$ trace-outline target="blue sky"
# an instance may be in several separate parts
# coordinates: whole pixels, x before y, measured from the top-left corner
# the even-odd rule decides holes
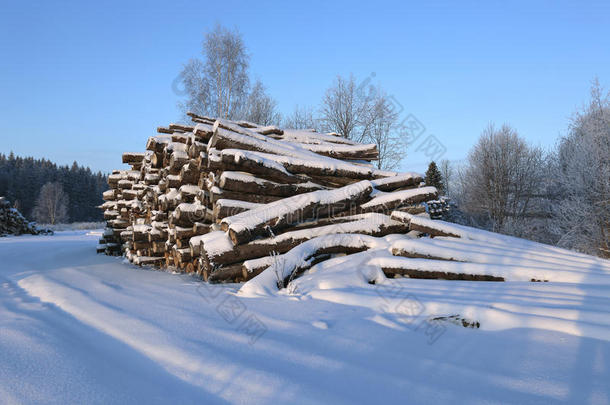
[[[264,82],[284,113],[290,113],[296,104],[316,106],[336,75],[354,74],[362,80],[374,73],[374,80],[383,87],[404,107],[403,115],[412,114],[448,149],[443,158],[462,160],[488,122],[510,123],[530,142],[550,148],[566,129],[570,115],[588,99],[590,82],[596,75],[606,88],[610,87],[610,2],[556,2],[370,2],[202,2],[171,1],[129,2],[1,1],[0,28],[0,122],[2,130],[0,152],[47,157],[61,164],[77,162],[105,171],[121,167],[120,154],[124,151],[141,151],[156,127],[179,119],[178,98],[171,86],[185,61],[200,54],[202,35],[218,22],[241,31],[251,54],[251,74]],[[413,146],[403,164],[403,169],[424,170],[427,158]]]

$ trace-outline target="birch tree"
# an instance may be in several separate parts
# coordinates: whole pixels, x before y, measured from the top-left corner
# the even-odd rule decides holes
[[[68,207],[68,198],[61,184],[57,182],[48,182],[42,186],[34,210],[33,214],[36,220],[41,223],[55,224],[67,221],[68,217],[67,213]]]
[[[242,36],[237,30],[229,30],[217,24],[213,30],[206,34],[202,44],[202,53],[203,59],[192,59],[185,64],[180,75],[186,98],[179,106],[184,112],[191,111],[197,114],[236,120],[246,120],[264,125],[275,123],[280,119],[276,111],[276,102],[267,94],[263,84],[258,80],[250,90],[249,67],[249,56]]]
[[[544,171],[545,163],[543,151],[539,148],[530,146],[507,124],[498,129],[490,124],[484,131],[478,141],[469,154],[467,164],[460,177],[460,185],[461,191],[460,202],[462,210],[477,221],[486,223],[489,228],[495,231],[515,234],[517,223],[539,214],[532,209],[534,199],[540,196],[541,185],[544,180]]]

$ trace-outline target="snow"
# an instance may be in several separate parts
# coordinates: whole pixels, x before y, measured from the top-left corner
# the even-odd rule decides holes
[[[228,171],[223,171],[219,179],[219,185],[221,188],[225,188],[226,182],[230,180],[243,183],[254,183],[264,187],[285,187],[283,184],[260,178],[246,172]],[[295,194],[322,189],[323,187],[315,183],[309,181],[302,183],[297,183],[292,185]]]
[[[120,180],[119,179],[118,184],[119,188],[131,188],[133,184],[134,183],[130,180],[124,179]]]
[[[397,191],[389,193],[384,193],[379,195],[366,203],[362,204],[361,207],[363,209],[367,209],[371,208],[382,207],[391,203],[398,201],[405,201],[410,199],[419,195],[431,194],[437,192],[436,188],[431,186],[426,187]]]
[[[202,123],[196,123],[193,130],[193,133],[196,133],[200,131],[203,132],[210,132],[213,130],[212,125],[210,125]]]
[[[187,155],[188,148],[186,144],[178,142],[170,142],[165,146],[166,151],[172,151],[178,158],[178,156],[183,159],[188,159],[188,153]]]
[[[208,256],[213,257],[230,250],[233,248],[233,244],[227,234],[223,231],[215,231],[196,237],[204,247]],[[192,244],[192,238],[190,242]]]
[[[606,286],[601,288],[596,279],[587,279],[585,283],[544,283],[516,282],[512,283],[403,279],[388,280],[379,269],[380,264],[387,265],[393,260],[404,260],[423,263],[433,261],[418,259],[409,259],[387,256],[387,252],[379,250],[359,253],[351,256],[328,260],[313,267],[302,277],[293,281],[289,288],[294,296],[328,300],[333,302],[374,308],[384,306],[386,313],[392,313],[396,316],[411,316],[415,315],[401,310],[401,303],[409,293],[414,301],[408,304],[424,306],[427,311],[421,314],[416,312],[417,317],[426,315],[430,317],[447,316],[457,314],[480,323],[482,329],[492,331],[533,327],[575,335],[610,341],[610,302],[602,296],[610,285],[606,282]],[[368,282],[372,278],[382,290],[387,290],[387,294],[371,294],[361,290],[368,290]],[[450,296],[442,296],[454,288]],[[405,290],[396,294],[396,289]]]
[[[179,189],[180,192],[184,192],[185,193],[194,195],[198,194],[201,190],[198,186],[190,184],[185,184],[187,185],[181,185]]]
[[[139,180],[141,176],[141,172],[137,170],[128,170],[124,172],[125,179],[126,178],[130,180]]]
[[[221,195],[223,192],[224,191],[217,186],[213,186],[209,189],[210,193],[215,194]]]
[[[301,148],[317,153],[357,153],[361,153],[368,152],[372,150],[376,150],[376,145],[374,144],[343,145],[330,143],[320,143],[318,144],[299,144]]]
[[[233,159],[235,164],[239,164],[242,159],[246,158],[254,161],[264,167],[278,171],[279,171],[287,175],[291,174],[286,170],[282,164],[277,162],[271,158],[266,158],[258,153],[256,152],[247,151],[236,149],[222,149],[221,156],[215,157],[215,160],[218,161],[222,160],[222,157],[227,156]],[[212,156],[210,154],[210,159]]]
[[[192,227],[186,227],[174,226],[176,227],[168,228],[167,230],[169,235],[174,235],[174,236],[180,232],[185,233],[192,230]]]
[[[246,172],[227,171],[223,171],[219,179],[219,183],[220,187],[224,187],[227,180],[232,180],[241,182],[246,183],[255,183],[260,185],[264,185],[270,183],[274,183],[257,177],[256,177]]]
[[[180,181],[180,176],[178,175],[174,175],[170,174],[166,176],[166,180],[168,181],[175,182],[179,183]],[[177,190],[176,191],[177,193]]]
[[[378,270],[377,262],[392,259],[386,248],[323,261],[292,282],[293,288],[268,297],[248,298],[235,294],[236,285],[208,285],[190,276],[143,269],[126,263],[124,259],[94,254],[100,231],[93,235],[82,232],[59,232],[54,236],[25,236],[0,239],[0,397],[2,403],[87,403],[274,404],[435,403],[536,404],[541,403],[606,404],[610,402],[610,286],[585,279],[578,282],[483,282],[401,279],[386,279]],[[481,323],[478,330],[432,319],[456,314]],[[559,252],[536,248],[537,253],[551,258]],[[585,266],[587,256],[571,255]],[[388,246],[395,243],[402,238],[387,238]]]
[[[172,142],[172,135],[168,134],[158,134],[151,137],[152,138],[158,143],[168,143]]]
[[[271,238],[253,240],[250,244],[258,244],[279,243],[286,240],[293,239],[311,239],[320,236],[341,233],[349,233],[361,231],[366,232],[375,232],[380,230],[382,226],[398,225],[400,223],[383,214],[375,213],[369,213],[345,217],[343,219],[350,221],[336,224],[314,227],[305,229],[286,232]]]
[[[239,294],[244,297],[250,297],[269,296],[277,293],[278,287],[277,288],[278,280],[283,280],[291,275],[296,268],[304,263],[311,262],[313,254],[319,249],[329,248],[336,246],[372,249],[375,248],[387,248],[388,244],[386,240],[382,238],[376,238],[368,235],[350,234],[332,234],[330,235],[320,236],[302,243],[283,255],[278,256],[272,265],[251,280],[245,283],[239,290]]]
[[[176,217],[181,213],[186,213],[195,214],[207,208],[198,202],[195,203],[180,203],[176,208],[174,212],[174,217]]]
[[[296,164],[311,167],[325,168],[336,170],[341,168],[365,175],[371,175],[372,169],[361,166],[355,165],[348,162],[317,154],[306,149],[296,144],[274,139],[243,128],[237,133],[218,128],[219,133],[224,137],[240,144],[246,145],[250,148],[263,152],[249,152],[256,156],[262,157],[283,164]],[[211,142],[209,146],[215,146]]]
[[[215,202],[215,206],[221,206],[225,207],[238,208],[249,210],[263,206],[263,204],[249,202],[245,201],[229,199],[220,199]]]
[[[144,176],[144,180],[152,182],[158,182],[160,178],[159,174],[157,173],[148,173]]]
[[[303,144],[319,144],[328,143],[352,145],[358,145],[358,143],[343,137],[328,134],[318,133],[313,130],[284,129],[284,133],[282,139],[286,141],[291,141]]]
[[[133,225],[132,227],[134,232],[143,233],[147,233],[151,231],[152,227],[151,225],[141,224],[137,224],[139,225]]]
[[[174,200],[176,201],[180,199],[180,195],[178,190],[176,188],[172,188],[168,190],[166,194],[163,194],[159,196],[159,200],[162,201],[170,201]],[[167,175],[168,178],[173,175]]]
[[[274,257],[272,256],[266,256],[260,258],[248,260],[243,263],[243,265],[246,269],[248,272],[252,272],[254,269],[266,266],[271,266],[274,262]]]
[[[319,169],[325,171],[330,175],[339,171],[344,170],[359,174],[364,177],[369,176],[374,172],[371,168],[352,164],[348,162],[319,155],[313,158],[309,157],[294,157],[286,155],[280,155],[268,153],[251,151],[245,151],[237,149],[222,149],[222,155],[235,156],[235,163],[239,162],[238,157],[244,157],[256,161],[262,165],[273,169],[285,171],[289,174],[285,169],[283,165],[293,165]]]
[[[510,265],[523,265],[547,270],[554,274],[559,274],[562,270],[567,270],[588,275],[597,274],[610,275],[610,267],[607,261],[590,257],[585,261],[568,251],[553,253],[541,250],[532,242],[522,241],[521,245],[509,244],[495,244],[490,241],[476,242],[457,240],[453,238],[422,238],[417,240],[401,240],[393,243],[392,249],[448,260],[454,260],[464,262]]]
[[[104,210],[116,209],[117,205],[117,202],[115,201],[106,201],[101,205],[97,207],[100,208]]]
[[[540,243],[474,228],[443,221],[439,220],[434,220],[421,216],[398,211],[394,211],[391,216],[397,220],[414,222],[420,225],[437,229],[449,234],[455,235],[465,240],[478,241],[487,244],[498,244],[506,247],[534,249],[540,254],[555,254],[566,255],[573,259],[577,259],[585,263],[591,263],[597,265],[601,265],[610,268],[610,263],[588,255]],[[466,241],[460,241],[460,243],[466,243]]]
[[[272,125],[264,126],[258,126],[254,124],[251,124],[255,126],[254,131],[258,132],[259,133],[273,133],[277,132],[282,131],[281,129],[276,126]]]
[[[227,225],[233,230],[237,232],[246,229],[252,229],[258,224],[267,222],[275,218],[284,216],[292,212],[297,209],[302,208],[314,203],[322,205],[330,204],[345,199],[356,196],[372,186],[368,180],[364,180],[333,190],[323,190],[315,191],[290,197],[266,204],[260,207],[229,217],[223,219],[222,223]]]
[[[397,172],[384,170],[377,169],[373,169],[373,177],[376,178],[382,178],[396,176],[402,174]]]
[[[377,179],[371,181],[372,185],[376,188],[382,186],[393,183],[400,183],[414,180],[415,179],[422,178],[421,174],[413,172],[406,172],[401,174]]]

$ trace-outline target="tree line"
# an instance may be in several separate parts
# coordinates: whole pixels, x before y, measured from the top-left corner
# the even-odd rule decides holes
[[[438,187],[445,194],[451,197],[455,203],[450,220],[460,223],[563,247],[603,257],[610,257],[610,92],[605,92],[596,80],[592,86],[590,99],[587,105],[575,112],[571,119],[565,136],[559,138],[556,146],[550,152],[528,143],[518,134],[516,129],[507,124],[497,127],[491,124],[483,131],[477,143],[471,150],[465,163],[458,166],[445,160],[440,163],[440,168],[432,161],[425,176],[427,183]]]
[[[104,220],[101,211],[96,207],[102,204],[102,192],[108,189],[107,176],[99,172],[92,172],[90,168],[81,166],[75,162],[70,166],[59,166],[46,159],[36,159],[32,157],[17,157],[12,152],[8,155],[0,154],[0,196],[6,196],[28,219],[46,223],[57,222],[78,222],[99,221]]]

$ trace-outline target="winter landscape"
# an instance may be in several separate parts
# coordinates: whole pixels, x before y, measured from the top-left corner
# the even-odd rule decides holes
[[[0,156],[0,403],[15,404],[360,404],[610,404],[610,109],[607,4],[532,4],[508,7],[441,4],[361,4],[343,19],[341,3],[314,6],[231,4],[115,4],[111,6],[68,4],[11,4],[0,20],[9,61],[0,64],[9,101],[0,112],[3,128]]]

